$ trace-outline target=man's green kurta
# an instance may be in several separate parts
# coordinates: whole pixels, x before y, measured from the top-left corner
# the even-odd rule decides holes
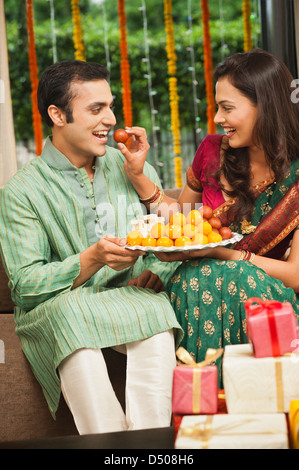
[[[0,193],[1,256],[8,275],[15,308],[16,331],[35,375],[42,387],[51,412],[54,417],[58,407],[60,392],[60,386],[57,368],[63,359],[79,348],[102,348],[144,339],[160,332],[175,328],[177,345],[181,338],[182,332],[165,292],[157,294],[148,289],[126,286],[127,282],[148,269],[159,275],[165,284],[176,267],[177,263],[160,263],[154,255],[141,256],[133,267],[117,272],[106,266],[101,269],[83,285],[73,290],[72,286],[80,271],[80,253],[90,245],[90,233],[87,229],[87,212],[69,181],[67,174],[60,166],[49,164],[59,157],[65,160],[48,138],[41,157],[34,158],[7,183]],[[118,150],[108,147],[106,155],[101,158],[101,166],[107,190],[107,200],[115,217],[116,236],[125,237],[130,227],[130,221],[140,217],[142,210],[138,196],[123,169],[124,158]],[[159,182],[156,171],[146,163],[145,172],[152,181]]]

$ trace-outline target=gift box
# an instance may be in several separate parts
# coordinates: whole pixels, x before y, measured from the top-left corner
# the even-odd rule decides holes
[[[297,399],[299,395],[299,354],[278,357],[256,358],[253,353],[252,344],[244,344],[240,345],[226,346],[223,361],[223,380],[226,398],[226,402],[228,413],[268,413],[283,412],[288,413],[291,400]]]
[[[175,443],[175,449],[288,449],[288,433],[286,419],[286,415],[277,413],[271,414],[219,415],[214,415],[184,416],[181,423]]]
[[[247,322],[247,333],[248,339],[252,344],[255,357],[276,357],[281,356],[286,353],[292,353],[298,346],[297,338],[298,332],[298,323],[292,305],[288,302],[284,303],[269,300],[264,302],[258,298],[251,298],[246,301],[245,307]]]
[[[289,418],[290,437],[291,445],[292,449],[299,449],[299,400],[295,400],[290,403]]]
[[[177,352],[177,356],[184,363],[174,368],[173,381],[172,406],[173,413],[178,414],[203,414],[216,413],[218,406],[218,373],[217,366],[210,364],[223,354],[223,349],[216,350],[208,349],[205,361],[197,364],[184,348],[179,348]]]

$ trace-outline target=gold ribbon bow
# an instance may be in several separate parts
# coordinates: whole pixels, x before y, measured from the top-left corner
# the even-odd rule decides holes
[[[181,433],[180,433],[182,437],[188,437],[197,440],[201,441],[201,449],[209,449],[210,441],[213,436],[230,436],[245,435],[270,434],[278,434],[282,432],[279,430],[269,429],[253,431],[244,431],[240,430],[240,426],[245,424],[254,422],[258,422],[258,420],[253,418],[244,419],[244,420],[241,424],[239,421],[235,422],[229,422],[219,426],[213,427],[213,423],[214,415],[208,415],[204,422],[194,424],[193,426],[188,426],[181,428]]]
[[[192,388],[193,392],[192,397],[192,408],[194,414],[200,414],[200,406],[201,384],[201,369],[206,366],[210,365],[218,359],[223,353],[223,349],[221,348],[216,350],[216,349],[209,348],[206,353],[205,360],[197,364],[192,357],[183,347],[179,347],[176,352],[177,358],[182,362],[177,364],[180,366],[190,367],[194,368],[193,373],[193,384]]]
[[[223,348],[215,349],[211,348],[207,349],[205,359],[204,361],[197,363],[195,361],[185,348],[181,347],[179,347],[176,352],[176,357],[180,360],[182,364],[179,363],[179,365],[187,366],[192,367],[196,367],[201,368],[210,365],[218,359],[223,353]]]

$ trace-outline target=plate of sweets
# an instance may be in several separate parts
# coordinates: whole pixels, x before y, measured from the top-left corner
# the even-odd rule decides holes
[[[168,223],[165,223],[165,219],[154,214],[145,215],[138,220],[131,221],[132,226],[132,230],[127,236],[127,248],[133,250],[139,250],[153,252],[167,252],[199,250],[221,246],[225,246],[235,244],[243,238],[243,235],[232,232],[230,228],[223,226],[220,219],[214,216],[213,211],[209,206],[203,206],[198,210],[192,210],[186,215],[180,212],[173,214]]]

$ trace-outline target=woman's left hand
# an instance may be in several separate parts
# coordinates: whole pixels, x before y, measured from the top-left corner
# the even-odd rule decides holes
[[[119,143],[118,146],[125,158],[124,168],[129,178],[137,178],[143,174],[144,164],[147,158],[148,152],[150,148],[147,138],[146,132],[144,128],[138,127],[134,127],[130,128],[126,128],[126,131],[129,135],[130,141],[130,145],[127,149],[126,145]]]
[[[206,249],[198,250],[194,250],[190,251],[188,250],[173,252],[154,252],[154,254],[160,261],[165,262],[185,261],[190,260],[196,258],[202,258],[211,256],[213,258],[218,257],[211,251],[216,249],[210,248],[212,249],[208,248]]]

